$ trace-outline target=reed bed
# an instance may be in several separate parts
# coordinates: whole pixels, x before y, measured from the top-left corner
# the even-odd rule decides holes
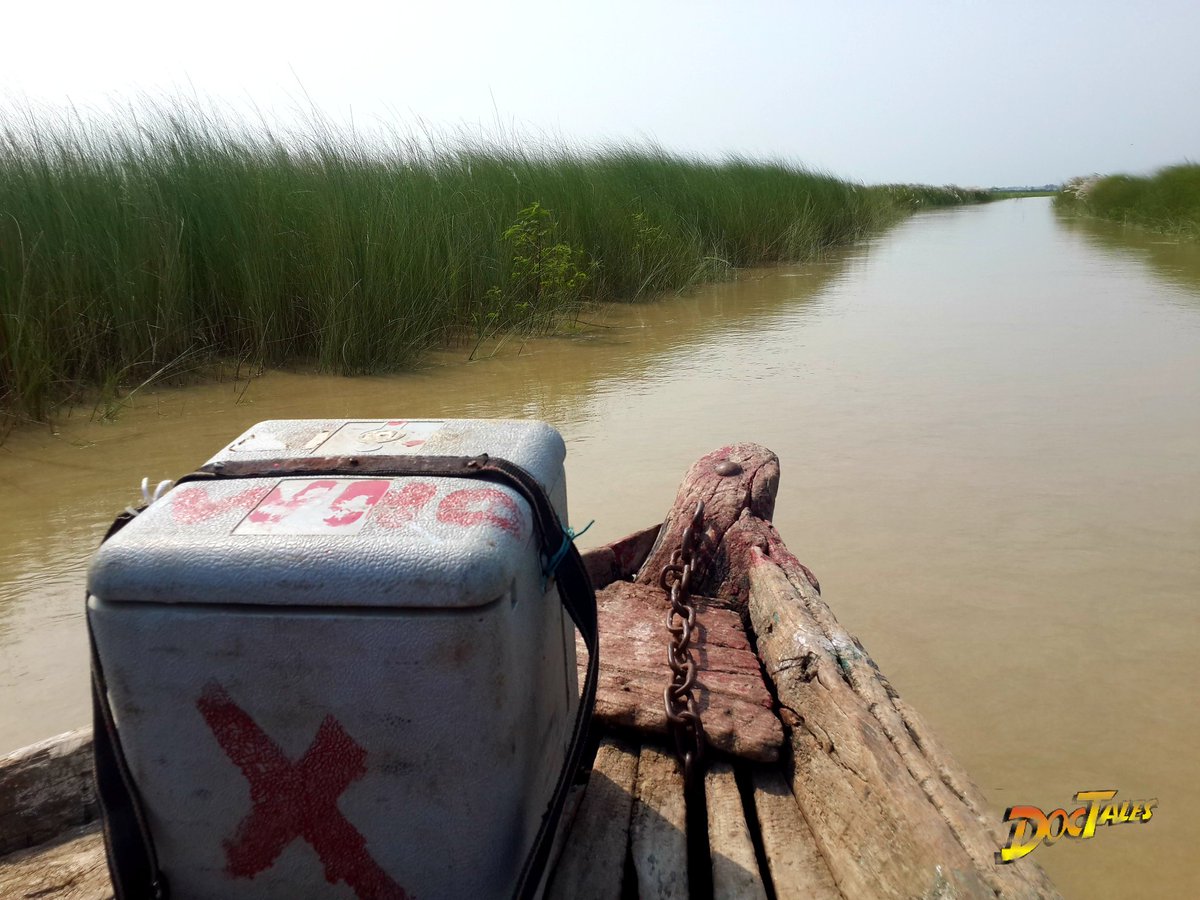
[[[1200,240],[1200,165],[1190,163],[1166,167],[1147,177],[1120,175],[1080,177],[1068,182],[1055,198],[1056,207],[1067,212],[1084,214],[1149,228]]]
[[[421,138],[365,136],[320,126],[287,132],[245,127],[193,108],[128,111],[119,122],[28,115],[7,117],[0,141],[0,413],[9,420],[45,421],[59,407],[89,395],[118,396],[153,380],[174,379],[229,360],[263,366],[304,365],[335,373],[373,373],[409,366],[429,347],[478,342],[504,330],[545,331],[577,318],[582,303],[635,299],[728,275],[738,267],[807,259],[825,248],[855,240],[916,208],[986,199],[982,192],[902,186],[864,187],[784,162],[708,161],[671,156],[651,147],[583,150],[464,140],[434,152]]]

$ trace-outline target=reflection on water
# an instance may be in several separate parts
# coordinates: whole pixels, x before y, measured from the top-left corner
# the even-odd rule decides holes
[[[1159,797],[1153,821],[1035,852],[1068,896],[1196,895],[1200,881],[1189,859],[1200,832],[1190,812],[1200,801],[1190,753],[1200,736],[1192,655],[1200,624],[1195,598],[1200,567],[1200,271],[1183,250],[1158,250],[1055,217],[1047,200],[1022,200],[918,216],[870,244],[817,265],[756,272],[663,303],[598,311],[598,326],[577,337],[505,343],[493,358],[463,365],[464,352],[441,354],[423,371],[390,378],[339,379],[275,373],[246,385],[220,384],[142,395],[114,426],[71,420],[59,431],[16,434],[0,452],[0,478],[11,512],[0,520],[0,751],[86,721],[81,587],[86,558],[111,515],[132,500],[136,482],[185,472],[252,422],[273,417],[532,416],[552,420],[567,437],[572,519],[597,521],[584,543],[599,543],[660,519],[687,464],[723,442],[755,439],[779,452],[784,470],[775,524],[820,578],[830,604],[974,775],[997,809],[1027,803],[1054,810],[1079,790],[1117,787],[1121,797]]]
[[[1063,214],[1057,214],[1062,228],[1114,256],[1144,263],[1160,278],[1184,289],[1183,293],[1178,296],[1190,303],[1200,302],[1200,241],[1147,231],[1134,226],[1126,226],[1106,220]]]

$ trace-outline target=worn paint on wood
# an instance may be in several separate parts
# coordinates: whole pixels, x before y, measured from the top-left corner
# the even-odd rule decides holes
[[[0,758],[0,856],[49,840],[68,829],[94,820],[97,814],[93,777],[91,729],[80,729],[38,743]]]
[[[697,598],[697,627],[693,634],[692,653],[700,669],[696,694],[707,742],[724,753],[765,762],[776,760],[783,741],[782,725],[773,711],[773,701],[762,677],[761,667],[745,633],[740,614],[723,607],[719,602]],[[618,581],[598,593],[601,658],[595,717],[601,724],[663,735],[669,733],[662,695],[670,673],[666,660],[667,635],[664,620],[670,602],[658,588]],[[578,656],[584,658],[583,642],[577,641]]]
[[[643,900],[680,900],[689,896],[686,815],[683,778],[675,757],[656,747],[647,745],[642,747],[639,761],[631,835],[631,854],[636,872],[639,897]]]
[[[628,845],[634,791],[638,768],[638,751],[630,745],[606,738],[600,745],[584,795],[566,838],[558,863],[551,875],[545,897],[550,900],[619,900]]]
[[[710,763],[705,774],[705,791],[710,855],[712,863],[713,894],[715,898],[738,898],[742,900],[767,900],[745,811],[732,766],[724,760],[715,760]]]
[[[598,590],[616,581],[629,580],[635,576],[654,544],[661,527],[656,524],[612,543],[588,550],[581,555],[594,588]]]
[[[698,549],[697,582],[703,577],[726,531],[737,521],[743,510],[768,521],[773,513],[779,474],[779,462],[775,454],[756,444],[740,443],[720,448],[701,458],[687,472],[654,546],[635,579],[641,584],[657,584],[660,571],[680,545],[683,531],[690,523],[698,501],[705,503],[705,523]],[[717,471],[722,464],[732,462],[736,467],[735,474],[723,475]]]

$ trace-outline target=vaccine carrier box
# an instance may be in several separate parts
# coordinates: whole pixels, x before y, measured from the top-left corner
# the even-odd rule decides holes
[[[523,466],[541,484],[564,524],[567,519],[563,440],[553,427],[533,420],[272,420],[255,425],[209,460],[209,467],[249,460],[261,463],[262,476],[189,481],[167,492],[99,548],[88,574],[88,615],[126,761],[173,898],[509,897],[560,774],[578,702],[573,625],[547,578],[530,508],[519,493],[506,486],[459,478],[330,475],[273,476],[271,466],[307,459],[493,455]]]

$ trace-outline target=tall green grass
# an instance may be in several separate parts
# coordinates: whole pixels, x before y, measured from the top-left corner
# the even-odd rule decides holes
[[[436,153],[417,138],[364,136],[317,125],[299,133],[246,128],[204,111],[161,106],[134,112],[120,124],[30,115],[7,119],[0,142],[0,415],[38,421],[97,388],[112,393],[230,359],[272,366],[301,363],[337,373],[379,372],[409,365],[425,349],[457,341],[470,343],[501,329],[547,328],[588,301],[640,298],[727,274],[736,267],[807,259],[824,248],[855,240],[912,209],[987,198],[959,191],[905,186],[867,188],[785,163],[686,159],[648,148],[586,151],[463,141]]]
[[[1163,168],[1150,177],[1119,175],[1072,179],[1055,198],[1055,206],[1061,210],[1095,216],[1169,232],[1200,239],[1200,164],[1184,164]]]

